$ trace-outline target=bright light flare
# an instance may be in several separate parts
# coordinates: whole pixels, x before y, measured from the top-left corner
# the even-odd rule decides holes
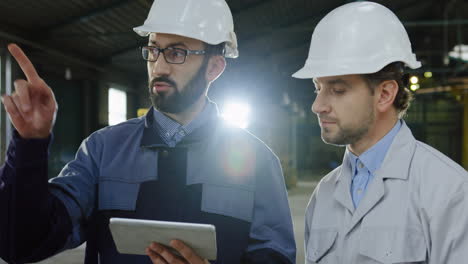
[[[420,87],[420,85],[418,84],[412,84],[410,87],[411,90],[414,91],[418,90]]]
[[[250,111],[250,107],[246,104],[242,103],[229,103],[225,105],[224,110],[222,114],[222,117],[228,122],[234,125],[244,129],[247,128],[249,120]]]
[[[468,45],[464,45],[462,44],[460,45],[456,45],[453,49],[453,50],[449,52],[448,56],[459,60],[468,61]]]
[[[433,75],[432,72],[428,71],[424,73],[424,77],[427,78],[432,78]]]
[[[418,84],[419,80],[420,79],[416,76],[412,76],[410,79],[410,83],[413,84]]]

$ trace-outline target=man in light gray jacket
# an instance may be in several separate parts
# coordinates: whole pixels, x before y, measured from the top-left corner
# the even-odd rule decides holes
[[[417,68],[421,66],[412,52],[408,36],[402,24],[390,10],[376,3],[362,1],[344,5],[332,11],[321,20],[313,32],[309,56],[304,67],[292,76],[299,78],[312,78],[315,84],[317,96],[311,110],[318,115],[324,143],[347,146],[342,165],[324,177],[313,193],[306,212],[305,242],[307,263],[412,263],[453,264],[466,263],[468,259],[468,173],[460,166],[433,148],[416,140],[402,118],[409,105],[411,96],[403,81],[404,67]]]

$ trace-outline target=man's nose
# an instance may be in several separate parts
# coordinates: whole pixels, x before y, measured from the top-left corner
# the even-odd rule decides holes
[[[318,93],[312,105],[311,109],[315,114],[326,113],[330,112],[330,106],[325,96],[320,93]]]
[[[170,74],[171,70],[171,65],[165,60],[164,55],[165,54],[161,53],[158,58],[155,62],[149,62],[153,64],[149,66],[152,67],[152,72],[153,76],[166,76]]]

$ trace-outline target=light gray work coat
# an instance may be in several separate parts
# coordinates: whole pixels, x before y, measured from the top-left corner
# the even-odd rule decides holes
[[[305,233],[306,263],[344,263],[348,264],[387,263],[408,263],[459,264],[468,263],[468,173],[460,166],[433,148],[415,139],[407,126],[404,122],[390,148],[381,166],[377,171],[358,207],[354,208],[350,192],[352,174],[346,151],[342,165],[324,177],[316,188],[307,207]]]

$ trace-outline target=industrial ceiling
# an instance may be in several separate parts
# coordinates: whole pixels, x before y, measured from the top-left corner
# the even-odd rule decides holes
[[[146,43],[146,39],[138,36],[131,29],[143,23],[153,0],[1,0],[0,5],[0,38],[6,41],[13,41],[30,48],[32,54],[43,63],[69,67],[78,66],[97,72],[116,71],[140,78],[146,79],[146,71],[139,55],[138,47]],[[227,0],[233,13],[236,32],[238,36],[240,55],[239,59],[230,61],[231,70],[227,70],[236,81],[245,86],[250,82],[256,84],[257,93],[262,94],[270,93],[279,96],[292,89],[291,96],[301,102],[308,102],[313,96],[305,87],[304,82],[291,80],[290,76],[294,71],[302,67],[308,52],[311,35],[315,26],[322,17],[334,8],[351,1],[335,0]],[[448,59],[447,55],[456,45],[465,43],[468,38],[468,2],[461,0],[381,0],[376,1],[392,9],[403,22],[410,36],[415,53],[424,65],[420,71],[431,71],[443,81],[450,77],[457,77],[465,75],[467,70],[463,61]],[[277,81],[269,84],[268,80],[284,79],[279,85]],[[259,83],[253,79],[264,80]]]

